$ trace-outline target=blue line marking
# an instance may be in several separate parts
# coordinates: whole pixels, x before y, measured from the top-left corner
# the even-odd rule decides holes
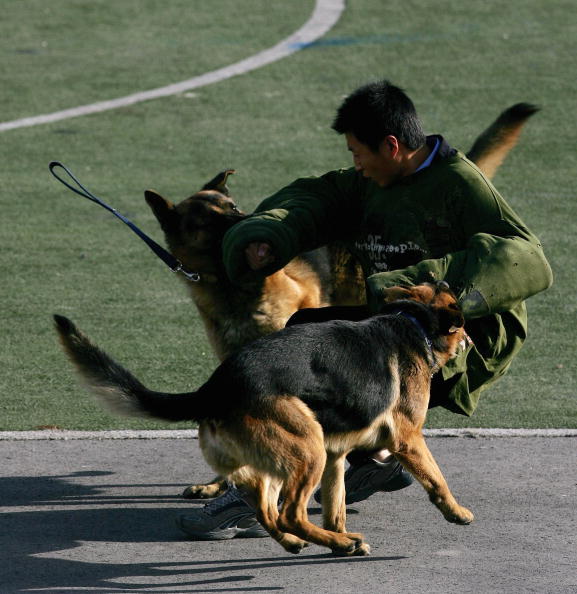
[[[475,25],[468,25],[458,32],[446,33],[427,33],[401,34],[381,34],[364,36],[340,37],[330,37],[317,40],[312,42],[291,44],[291,47],[298,49],[305,49],[321,47],[328,47],[369,44],[390,44],[420,42],[443,39],[452,39],[456,37],[466,36],[474,32],[478,31],[479,27]]]

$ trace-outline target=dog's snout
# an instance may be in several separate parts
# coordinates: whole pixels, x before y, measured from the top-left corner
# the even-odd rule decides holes
[[[446,290],[450,289],[450,287],[448,283],[445,281],[443,280],[436,282],[437,290]]]

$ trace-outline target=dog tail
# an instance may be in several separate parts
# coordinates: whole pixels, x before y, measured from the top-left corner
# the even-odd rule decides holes
[[[203,410],[203,399],[197,397],[197,392],[174,394],[155,392],[148,389],[128,371],[118,364],[108,355],[92,343],[89,338],[80,331],[72,321],[63,316],[55,315],[56,328],[65,351],[76,367],[88,389],[92,392],[112,410],[126,416],[137,416],[154,417],[171,421],[179,421],[186,420],[199,421],[209,416],[208,411]]]
[[[492,178],[512,148],[516,145],[521,132],[528,119],[541,108],[528,103],[518,103],[505,110],[476,140],[466,156],[477,165],[490,180]]]

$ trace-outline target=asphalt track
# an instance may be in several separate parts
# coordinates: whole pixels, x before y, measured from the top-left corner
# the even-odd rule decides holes
[[[212,473],[200,456],[197,439],[120,439],[0,440],[4,471],[0,483],[1,538],[0,593],[30,592],[68,593],[83,592],[153,592],[162,593],[203,592],[372,593],[377,592],[444,593],[577,593],[577,527],[575,508],[577,456],[575,436],[472,436],[466,437],[429,437],[427,441],[459,502],[471,508],[477,519],[467,528],[446,523],[417,484],[394,494],[380,494],[349,508],[348,529],[363,532],[373,549],[370,558],[335,558],[316,545],[295,556],[288,554],[269,538],[210,542],[188,541],[175,526],[174,518],[201,503],[183,501],[178,495],[189,480],[209,479]],[[310,507],[311,519],[318,523],[320,508],[313,502]]]

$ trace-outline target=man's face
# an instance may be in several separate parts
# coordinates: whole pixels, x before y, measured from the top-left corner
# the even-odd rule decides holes
[[[396,138],[392,136],[386,137],[379,148],[378,152],[374,152],[366,145],[361,142],[351,133],[346,133],[345,136],[348,150],[352,153],[355,169],[365,177],[371,179],[381,187],[388,186],[402,175],[400,169],[399,162],[395,158],[398,153],[398,143]]]

